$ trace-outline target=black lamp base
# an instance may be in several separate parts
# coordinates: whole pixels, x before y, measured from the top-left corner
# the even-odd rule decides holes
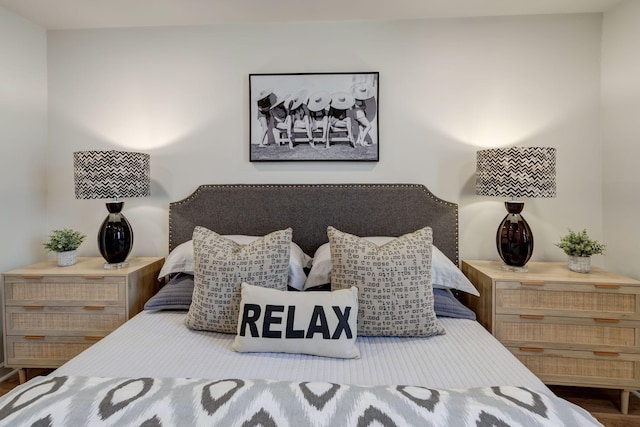
[[[98,247],[101,254],[106,261],[105,268],[122,268],[128,265],[125,261],[131,250],[133,243],[133,232],[129,223],[125,217],[121,212],[124,202],[110,202],[105,204],[109,213],[103,222],[99,230],[98,237]]]
[[[508,213],[502,221],[497,231],[496,237],[496,241],[498,252],[505,265],[502,268],[512,271],[517,271],[522,272],[527,270],[526,264],[529,260],[533,252],[533,236],[530,227],[520,214],[524,207],[524,202],[514,201],[508,201],[504,203]]]

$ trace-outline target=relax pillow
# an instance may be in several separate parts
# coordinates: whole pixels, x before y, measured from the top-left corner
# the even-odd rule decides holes
[[[163,266],[158,276],[159,280],[171,274],[182,273],[194,275],[194,253],[192,239],[179,245],[172,250],[167,257]],[[311,257],[304,253],[303,251],[296,243],[292,242],[291,244],[288,277],[288,285],[301,291],[306,280],[306,275],[304,269],[310,267],[311,261]],[[252,242],[259,238],[259,236],[233,235],[221,235],[240,244],[247,244]]]
[[[357,331],[358,293],[356,288],[314,294],[298,292],[286,292],[254,286],[243,283],[236,338],[232,345],[232,349],[239,352],[274,352],[297,353],[340,358],[359,358],[359,351],[356,345]]]
[[[435,288],[446,288],[459,290],[479,297],[479,292],[454,263],[435,246],[432,246],[432,286]],[[323,285],[331,282],[331,256],[330,243],[325,243],[317,249],[313,258],[311,269],[304,285],[304,290],[314,287]],[[363,237],[367,240],[380,245],[384,244],[394,239],[394,237]]]
[[[236,333],[238,312],[240,302],[240,284],[244,282],[265,287],[287,291],[287,273],[290,256],[290,248],[292,233],[291,228],[274,232],[245,245],[241,245],[210,230],[199,226],[194,229],[193,240],[195,266],[194,271],[194,288],[191,306],[186,317],[186,326],[192,329],[213,331],[227,333]]]
[[[381,246],[359,237],[338,230],[330,226],[328,232],[331,251],[332,269],[331,287],[332,291],[357,286],[359,295],[358,330],[359,335],[380,336],[427,336],[444,334],[444,330],[437,319],[434,310],[434,300],[431,282],[431,265],[432,231],[429,226],[415,232],[401,236]]]

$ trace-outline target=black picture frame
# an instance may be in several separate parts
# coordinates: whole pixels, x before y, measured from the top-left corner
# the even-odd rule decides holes
[[[251,162],[286,161],[358,161],[379,162],[379,72],[341,72],[330,73],[249,74],[250,115],[249,148]]]

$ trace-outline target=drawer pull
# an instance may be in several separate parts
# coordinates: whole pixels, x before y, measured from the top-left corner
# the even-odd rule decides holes
[[[544,352],[544,350],[543,348],[525,347],[520,347],[520,351],[529,352],[536,352],[540,353]]]
[[[86,340],[93,341],[98,341],[102,339],[104,337],[100,336],[84,336],[85,341]]]
[[[84,279],[93,280],[100,280],[104,279],[105,276],[97,275],[87,275],[83,276]]]
[[[83,308],[86,310],[103,310],[106,308],[103,306],[84,306]]]
[[[594,286],[599,289],[618,289],[622,286],[616,284],[598,283],[597,282]]]
[[[41,305],[26,305],[28,306],[23,306],[23,309],[28,310],[41,310],[45,307]]]
[[[596,322],[605,323],[619,323],[620,320],[618,319],[597,318],[594,318],[595,323]]]
[[[22,278],[25,279],[41,279],[45,276],[39,275],[23,275]]]
[[[42,340],[46,337],[45,336],[31,335],[27,336],[24,336],[24,339],[29,340]]]
[[[519,283],[523,286],[542,286],[546,283],[543,281],[522,281]]]
[[[522,314],[518,317],[525,319],[545,319],[543,318],[546,316],[542,315],[526,314]]]
[[[599,356],[619,357],[619,353],[615,352],[593,351],[594,355]]]

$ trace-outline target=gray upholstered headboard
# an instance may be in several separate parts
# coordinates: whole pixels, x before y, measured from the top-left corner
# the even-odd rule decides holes
[[[434,244],[458,266],[458,205],[435,197],[424,185],[412,184],[351,184],[249,185],[202,185],[186,199],[171,203],[169,209],[169,250],[191,239],[194,227],[200,225],[222,234],[264,235],[270,232],[289,227],[293,228],[293,240],[308,254],[312,256],[317,248],[328,240],[326,232],[327,226],[331,225],[342,231],[361,236],[399,236],[426,226],[432,227],[434,235]]]

